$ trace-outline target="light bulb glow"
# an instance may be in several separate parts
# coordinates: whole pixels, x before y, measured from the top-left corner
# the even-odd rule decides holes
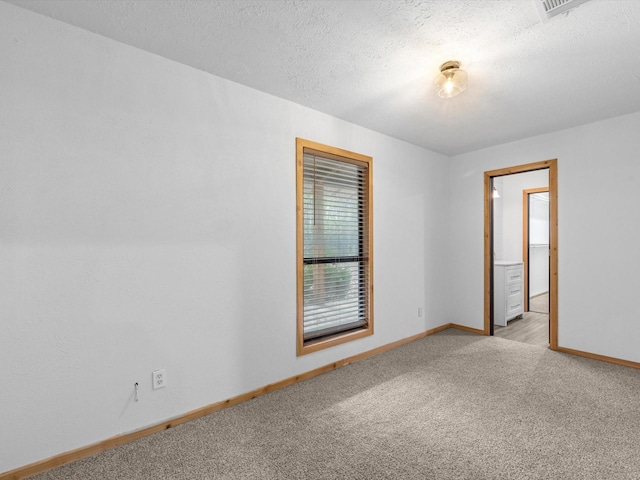
[[[440,69],[440,73],[434,80],[438,95],[443,98],[448,98],[455,97],[466,89],[467,83],[467,76],[466,72],[460,69],[460,62],[456,61],[449,61],[441,65]]]
[[[453,91],[454,87],[454,83],[452,78],[450,76],[446,81],[445,85],[444,86],[444,90],[446,95],[451,95],[451,94]]]

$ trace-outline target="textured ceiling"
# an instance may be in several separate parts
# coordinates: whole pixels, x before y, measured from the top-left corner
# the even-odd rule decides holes
[[[532,0],[211,0],[7,0],[12,3],[59,20],[372,129],[442,153],[456,154],[640,110],[640,0],[592,0],[543,24]],[[470,79],[467,90],[454,99],[440,99],[431,85],[441,63],[451,59],[460,60]]]

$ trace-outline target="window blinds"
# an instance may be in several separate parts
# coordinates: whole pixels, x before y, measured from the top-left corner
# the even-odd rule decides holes
[[[366,326],[367,322],[368,268],[367,222],[368,202],[366,191],[367,165],[338,160],[305,153],[303,169],[303,205],[304,225],[303,238],[304,260],[304,339],[308,340]]]

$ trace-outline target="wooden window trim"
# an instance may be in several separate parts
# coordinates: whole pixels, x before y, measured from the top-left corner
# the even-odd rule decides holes
[[[299,356],[372,335],[374,331],[373,296],[373,183],[372,157],[325,145],[300,138],[296,138],[296,264],[297,294],[297,326],[296,331],[297,355]],[[367,269],[368,281],[365,306],[366,310],[367,325],[357,329],[314,340],[304,341],[304,198],[303,169],[305,152],[344,162],[367,166],[367,183],[365,189],[366,200],[368,208],[366,214],[366,224],[363,231],[368,257]]]

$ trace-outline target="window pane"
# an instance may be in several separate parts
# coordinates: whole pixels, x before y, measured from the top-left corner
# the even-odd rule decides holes
[[[349,339],[372,334],[371,291],[371,267],[369,257],[371,234],[368,223],[370,216],[370,192],[371,158],[315,144],[307,152],[306,145],[312,143],[298,139],[297,175],[298,179],[298,262],[298,353],[304,353]]]
[[[361,278],[363,245],[361,232],[364,213],[363,168],[356,165],[311,155],[304,156],[304,256],[305,260],[304,289],[304,335],[306,339],[344,329],[348,329],[366,324],[366,318],[361,304],[363,297]]]
[[[305,265],[304,286],[304,317],[305,339],[311,338],[344,329],[361,326],[366,324],[365,311],[362,307],[362,301],[361,262],[356,262],[343,263],[309,264]]]
[[[360,254],[361,246],[361,229],[363,224],[364,198],[362,175],[362,168],[357,166],[333,160],[324,159],[311,155],[305,155],[304,184],[304,257],[331,257],[356,256]]]

